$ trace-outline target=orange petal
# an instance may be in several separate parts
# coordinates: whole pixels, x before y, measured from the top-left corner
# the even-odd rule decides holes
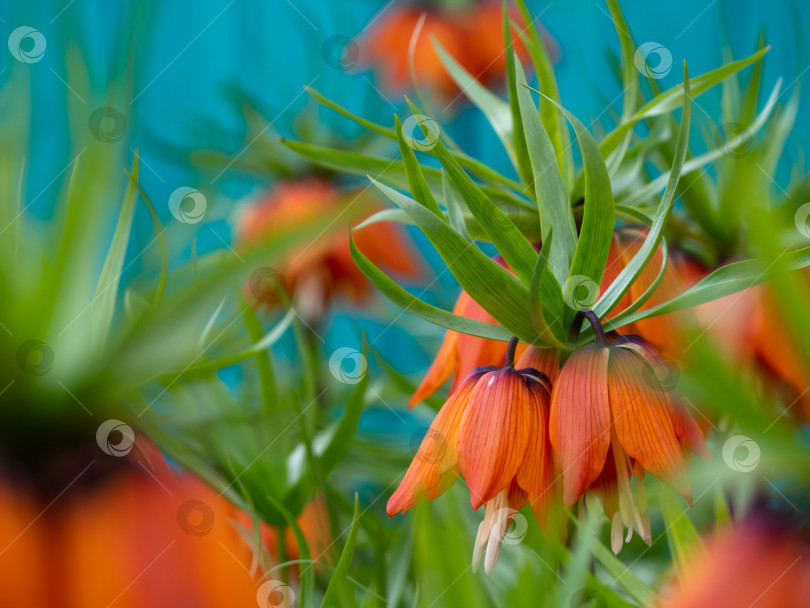
[[[506,488],[515,476],[526,452],[536,409],[536,403],[523,376],[510,367],[491,372],[482,377],[473,391],[463,417],[458,437],[458,462],[462,474],[471,494],[471,505],[476,509]]]
[[[409,401],[407,406],[412,407],[430,396],[438,390],[459,366],[458,343],[459,333],[448,330],[438,352],[427,373]]]
[[[608,379],[610,403],[616,434],[622,447],[631,458],[635,459],[648,471],[657,476],[671,481],[685,470],[679,443],[669,415],[670,408],[666,394],[651,383],[648,368],[645,363],[633,354],[622,348],[610,348],[610,357]]]
[[[562,466],[564,501],[567,506],[572,506],[597,477],[603,468],[610,442],[610,412],[607,383],[608,367],[608,349],[595,344],[589,344],[575,351],[562,368],[553,388],[550,417],[550,440]]]
[[[670,399],[670,407],[669,411],[674,431],[679,441],[695,454],[699,455],[703,460],[711,460],[711,455],[705,443],[703,432],[686,407],[679,403],[676,403],[674,399]]]
[[[548,535],[551,516],[559,495],[555,482],[555,474],[552,450],[548,435],[550,400],[550,394],[540,383],[532,383],[529,387],[536,404],[536,415],[528,447],[522,463],[516,475],[516,480],[520,487],[528,493],[528,499],[536,519],[543,533]]]
[[[481,370],[470,374],[442,407],[433,421],[402,481],[389,500],[387,506],[387,512],[389,516],[406,510],[425,500],[432,500],[444,492],[458,478],[458,467],[457,444],[459,427],[470,396],[478,381],[489,370]]]
[[[517,360],[515,365],[516,369],[533,368],[545,374],[553,385],[559,373],[559,355],[556,349],[539,348],[534,346],[528,346],[523,353]]]

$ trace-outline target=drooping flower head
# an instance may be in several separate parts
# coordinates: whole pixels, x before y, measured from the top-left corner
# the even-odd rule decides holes
[[[597,340],[574,351],[563,366],[553,388],[550,419],[550,439],[562,467],[564,503],[570,507],[589,490],[598,496],[612,524],[612,547],[615,553],[620,550],[625,529],[629,540],[634,529],[649,545],[651,536],[649,520],[646,514],[646,493],[642,480],[646,471],[670,484],[691,502],[691,492],[686,478],[687,450],[707,456],[702,433],[689,413],[674,402],[661,381],[668,376],[668,366],[650,343],[638,336],[621,337],[609,343],[595,315],[590,311],[580,311],[575,322],[587,317],[593,325]]]
[[[532,367],[521,367],[526,361],[541,360],[552,368],[554,357],[528,350],[515,366],[514,359],[517,341],[513,340],[507,352],[505,366],[501,369],[491,366],[477,368],[466,377],[448,399],[434,420],[401,483],[388,502],[387,511],[389,515],[402,512],[424,500],[431,500],[443,493],[461,474],[470,492],[473,510],[485,505],[486,514],[476,538],[473,560],[475,568],[486,553],[485,566],[487,573],[495,566],[505,529],[518,509],[530,505],[541,526],[545,527],[554,494],[554,463],[548,436],[548,425],[551,385],[546,374]]]

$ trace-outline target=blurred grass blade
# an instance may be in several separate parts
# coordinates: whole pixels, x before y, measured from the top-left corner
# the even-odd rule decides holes
[[[329,442],[318,457],[322,469],[325,474],[329,473],[346,458],[350,445],[356,434],[360,418],[364,408],[364,403],[368,380],[368,374],[365,372],[349,396],[339,421],[333,431]],[[368,354],[368,345],[364,343],[361,355],[365,361]]]
[[[682,99],[683,85],[678,85],[658,95],[643,106],[630,118],[622,122],[604,138],[600,146],[602,153],[606,155],[613,151],[622,140],[627,131],[631,129],[639,122],[645,119],[670,113],[680,106]],[[697,97],[733,74],[759,60],[771,47],[767,47],[746,58],[726,64],[716,69],[696,77],[691,82],[692,96]]]
[[[510,25],[508,0],[503,0],[503,29],[506,57],[506,85],[513,126],[512,133],[518,173],[522,182],[528,187],[533,184],[533,178],[527,143],[521,118],[518,94],[518,86],[515,67],[516,55],[514,48]]]
[[[677,573],[680,580],[689,572],[692,565],[704,552],[704,546],[695,527],[689,518],[687,509],[682,506],[679,497],[668,487],[662,485],[659,496],[666,534],[670,550],[673,556]]]
[[[139,170],[139,156],[136,150],[134,157],[131,173],[123,202],[110,247],[104,262],[90,311],[91,321],[91,338],[95,348],[101,350],[106,342],[113,320],[117,300],[119,293],[119,287],[131,231],[138,191],[137,185]]]
[[[272,495],[266,495],[266,499],[271,503],[273,507],[279,511],[293,532],[296,542],[301,563],[300,574],[300,596],[298,599],[302,608],[315,608],[315,572],[311,551],[304,534],[294,516],[278,501]]]
[[[349,571],[356,547],[360,521],[359,502],[357,494],[355,495],[354,513],[351,526],[347,540],[336,567],[329,580],[321,605],[326,608],[355,605],[356,601],[354,595],[354,587],[348,579]]]

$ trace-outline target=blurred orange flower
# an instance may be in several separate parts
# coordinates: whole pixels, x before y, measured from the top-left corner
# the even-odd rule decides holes
[[[729,528],[722,531],[710,542],[707,553],[696,558],[681,582],[673,585],[673,591],[661,605],[670,608],[733,608],[755,606],[759,608],[799,608],[807,605],[807,599],[810,595],[810,548],[797,533],[781,523],[754,517],[737,528]]]
[[[486,84],[502,84],[505,75],[506,63],[502,24],[502,7],[500,2],[486,2],[461,10],[444,12],[432,7],[405,6],[392,8],[373,24],[362,45],[367,62],[379,66],[384,88],[399,91],[406,88],[410,80],[408,60],[412,37],[422,15],[426,18],[414,47],[414,64],[419,81],[443,98],[450,98],[458,93],[457,87],[444,68],[431,42],[434,37],[457,62],[476,78]],[[525,48],[513,31],[513,43],[519,55],[526,56]],[[557,55],[556,44],[546,36],[546,46],[551,48],[552,57]],[[516,23],[521,23],[520,15],[512,11],[511,16]]]
[[[47,501],[20,484],[4,481],[0,489],[0,606],[90,608],[160,606],[254,606],[262,581],[260,569],[251,570],[254,553],[251,518],[191,475],[173,475],[154,449],[142,469],[122,462],[122,469],[86,484],[81,478]],[[310,514],[300,518],[315,555],[325,550],[323,520]],[[139,437],[138,444],[144,446],[148,440]],[[307,510],[318,512],[317,504]]]
[[[342,221],[336,221],[306,245],[289,253],[272,277],[258,277],[262,280],[271,280],[274,284],[252,289],[254,298],[261,304],[271,304],[281,297],[275,290],[281,289],[292,295],[302,315],[308,319],[316,319],[322,316],[329,303],[339,296],[345,297],[355,304],[363,304],[371,293],[370,284],[351,259],[350,250],[350,236],[345,224],[349,217]],[[344,194],[333,184],[316,177],[279,183],[261,200],[245,209],[238,220],[238,240],[244,244],[270,239],[300,229],[326,216],[333,215],[342,208],[348,210],[354,200],[358,200],[359,194]],[[422,269],[410,243],[401,229],[389,223],[382,222],[354,232],[353,237],[357,246],[374,262],[406,278],[418,279]],[[363,219],[379,209],[366,210]]]

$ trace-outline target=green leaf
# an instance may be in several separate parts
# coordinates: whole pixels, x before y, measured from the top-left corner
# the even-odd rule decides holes
[[[445,217],[442,213],[438,205],[429,188],[413,150],[404,140],[402,134],[402,126],[398,117],[399,116],[395,116],[395,125],[398,144],[403,161],[409,186],[414,200],[420,203],[439,217],[446,221]]]
[[[503,0],[503,29],[506,53],[506,83],[513,128],[512,134],[518,173],[523,183],[528,186],[532,184],[533,178],[527,144],[521,121],[515,65],[516,55],[514,51],[510,26],[508,0]]]
[[[377,179],[397,188],[405,189],[409,187],[404,162],[386,158],[324,147],[290,140],[282,139],[282,143],[291,150],[317,164],[341,172],[362,175],[373,174]],[[502,187],[482,186],[481,188],[492,200],[500,200],[527,209],[534,210],[534,204],[518,196],[513,192]],[[441,170],[434,167],[421,167],[431,192],[441,191]],[[465,157],[466,161],[458,160],[459,164],[469,163],[473,160]],[[520,188],[519,184],[506,180],[511,185]],[[457,153],[452,153],[454,158],[463,158]],[[490,178],[495,172],[489,171]],[[469,170],[476,171],[475,167]]]
[[[447,171],[448,176],[458,189],[467,206],[511,269],[525,285],[529,285],[537,254],[534,248],[506,214],[496,206],[469,176],[452,156],[446,147],[438,138],[438,134],[433,133],[430,140],[436,142],[432,151]]]
[[[615,218],[612,189],[609,176],[605,162],[593,137],[579,120],[563,107],[559,107],[573,127],[582,152],[585,187],[584,213],[579,237],[569,273],[569,278],[576,278],[579,284],[579,277],[586,277],[599,286],[605,267],[614,228]],[[563,324],[565,328],[569,326],[576,312],[571,306],[564,309]]]
[[[570,142],[570,138],[565,120],[558,107],[547,99],[561,105],[561,99],[558,86],[551,61],[535,23],[536,19],[532,19],[524,0],[517,0],[516,4],[526,25],[525,29],[515,26],[519,34],[523,40],[530,55],[537,75],[539,91],[549,99],[541,98],[540,103],[540,115],[542,123],[550,138],[555,151],[559,170],[567,184],[574,176],[573,159]]]
[[[355,263],[361,271],[386,297],[406,311],[433,324],[467,334],[489,339],[508,341],[513,335],[501,326],[471,319],[448,312],[428,304],[414,296],[386,275],[361,253],[352,239],[350,243],[350,252]]]
[[[624,101],[622,114],[623,118],[629,118],[634,113],[640,93],[638,74],[635,65],[635,46],[626,20],[617,0],[608,0],[607,3],[616,32],[620,42],[622,77]]]
[[[451,226],[409,198],[373,179],[369,178],[383,194],[412,217],[434,246],[464,290],[505,328],[526,342],[533,342],[537,336],[529,319],[528,309],[529,291],[510,273],[453,230]]]
[[[311,563],[305,566],[304,564],[312,560],[311,550],[301,529],[294,516],[278,501],[271,494],[264,497],[271,503],[273,507],[279,511],[292,530],[295,537],[300,559],[302,566],[300,570],[300,596],[298,600],[303,608],[314,608],[315,604],[315,575],[314,564]]]
[[[396,140],[397,135],[395,131],[382,125],[373,122],[353,113],[344,107],[334,102],[316,90],[308,86],[304,86],[305,91],[323,105],[331,109],[362,126],[369,130]]]
[[[658,95],[642,107],[630,118],[622,122],[610,133],[603,140],[600,146],[601,152],[606,156],[615,149],[622,140],[625,134],[639,122],[648,118],[668,114],[679,107],[683,98],[683,85],[678,85]],[[691,82],[693,99],[697,97],[735,73],[758,60],[771,48],[767,47],[747,58],[729,63],[716,69],[696,77]]]
[[[644,242],[632,259],[621,271],[617,277],[604,292],[594,308],[594,312],[601,318],[605,318],[614,308],[647,266],[653,257],[662,237],[673,207],[680,177],[688,148],[689,135],[691,120],[691,102],[688,72],[685,65],[683,110],[672,167],[666,189],[654,218],[653,223]]]
[[[436,38],[432,36],[431,41],[445,69],[464,95],[477,107],[483,112],[503,145],[513,165],[518,168],[514,147],[512,131],[513,127],[509,105],[480,84],[480,82],[458,63],[444,48]]]
[[[679,578],[688,573],[694,562],[704,551],[704,546],[696,529],[688,516],[688,509],[681,504],[681,499],[669,488],[662,486],[659,495],[659,499],[663,516],[667,538]]]
[[[557,236],[552,249],[549,253],[549,267],[560,284],[564,284],[569,272],[577,241],[576,228],[567,191],[561,175],[556,164],[554,148],[544,128],[526,83],[526,78],[519,60],[515,57],[514,63],[518,87],[519,110],[526,139],[533,172],[533,179],[539,210],[542,230],[546,232],[554,225]]]
[[[100,349],[104,346],[112,324],[127,247],[129,240],[138,192],[137,185],[139,166],[139,156],[136,151],[133,161],[131,174],[111,244],[100,275],[90,311],[91,319],[91,337],[96,348]]]
[[[442,179],[443,192],[450,223],[456,231],[467,240],[471,242],[473,240],[470,235],[467,226],[465,218],[466,205],[455,193],[453,188],[449,183],[446,173],[443,172]]]
[[[637,321],[697,306],[752,287],[769,279],[769,267],[760,259],[752,259],[729,264],[716,270],[685,292],[666,302],[646,310],[625,316],[621,315],[604,323],[604,330],[609,331]],[[783,254],[784,262],[793,270],[810,266],[810,247]]]
[[[564,348],[563,344],[557,338],[545,319],[543,311],[542,283],[549,264],[549,254],[552,244],[553,227],[549,226],[548,233],[543,240],[543,245],[533,272],[530,293],[529,307],[531,320],[541,340],[547,345],[558,348]]]
[[[355,496],[354,513],[352,523],[346,543],[324,594],[321,606],[327,608],[352,605],[355,603],[353,586],[349,580],[349,570],[355,552],[360,520],[359,503],[357,493]]]
[[[318,458],[326,475],[345,459],[352,441],[357,431],[359,421],[364,408],[364,400],[368,382],[368,374],[364,374],[353,390],[348,399],[344,410],[328,444]],[[367,344],[364,345],[361,355],[365,361],[368,353]]]
[[[782,82],[781,77],[777,82],[766,104],[756,118],[746,129],[724,144],[699,156],[690,159],[683,164],[681,175],[685,176],[702,168],[727,153],[728,148],[736,148],[751,140],[766,124],[776,106]],[[633,190],[632,194],[620,200],[616,204],[629,205],[636,205],[646,200],[666,184],[670,177],[671,171],[667,171],[641,187]]]

